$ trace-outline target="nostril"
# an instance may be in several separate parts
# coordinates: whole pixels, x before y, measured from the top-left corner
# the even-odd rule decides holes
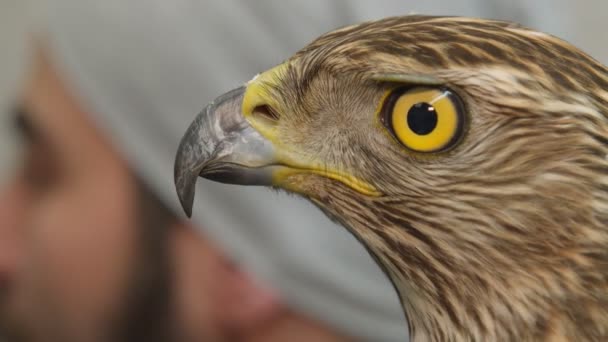
[[[4,276],[1,273],[0,276],[0,294],[4,292],[8,286],[8,277]]]
[[[0,293],[4,291],[7,287],[8,286],[11,275],[14,271],[13,268],[15,268],[11,265],[4,264],[6,265],[0,265]]]
[[[252,113],[253,117],[264,119],[266,121],[273,121],[275,122],[279,120],[279,114],[271,107],[267,105],[261,105],[255,107]]]
[[[3,249],[0,254],[0,288],[2,288],[9,280],[16,270],[18,262],[17,250],[13,246],[13,248],[6,246],[1,246]]]

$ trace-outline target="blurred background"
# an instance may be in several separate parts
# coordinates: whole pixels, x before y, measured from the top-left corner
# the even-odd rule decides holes
[[[272,25],[285,25],[284,37],[289,43],[280,47],[285,55],[272,56],[272,60],[268,60],[268,52],[260,52],[260,56],[252,58],[252,63],[256,63],[255,68],[261,70],[288,57],[292,53],[319,35],[335,28],[364,20],[411,13],[474,16],[515,21],[530,27],[555,35],[572,43],[603,63],[608,64],[608,44],[606,44],[608,1],[603,0],[444,0],[368,1],[329,0],[336,12],[332,20],[318,20],[324,24],[319,26],[313,17],[299,19],[298,23],[306,22],[310,18],[310,25],[299,32],[298,28],[290,27],[290,21],[283,18]],[[37,25],[41,0],[0,0],[0,185],[4,182],[14,167],[19,156],[19,147],[13,134],[9,112],[18,94],[24,73],[27,69],[27,51],[28,33]],[[219,0],[213,1],[199,0],[211,7],[225,1],[232,6],[243,4],[243,11],[247,10],[256,11],[258,6],[265,8],[276,5],[276,11],[289,11],[305,1],[267,0],[252,2]],[[202,94],[200,107],[214,97],[217,93]],[[249,22],[235,22],[235,31],[248,29]],[[249,79],[253,74],[245,73],[236,77],[242,81]],[[287,39],[288,34],[298,32],[291,40]],[[223,38],[221,28],[218,26],[219,38]],[[222,18],[218,18],[218,25],[221,25]],[[226,61],[222,61],[226,67]]]
[[[8,118],[7,111],[11,104],[19,86],[20,77],[25,67],[26,59],[25,38],[27,29],[32,21],[32,1],[28,0],[0,0],[0,49],[1,53],[0,62],[0,183],[6,178],[15,158],[17,146],[12,136],[7,119]]]
[[[383,2],[333,0],[332,2],[340,3],[354,13],[365,13],[363,19],[402,14],[409,12],[428,14],[448,14],[478,16],[518,21],[523,24],[551,33],[571,42],[605,64],[608,62],[608,46],[606,42],[608,1],[602,0],[477,0],[389,1],[392,6],[383,6]],[[7,120],[6,109],[10,107],[19,85],[20,77],[25,68],[26,58],[25,43],[28,29],[36,24],[37,0],[0,0],[0,146],[0,182],[5,179],[13,164],[17,147],[11,136]],[[310,40],[333,27],[318,27],[310,31]],[[394,9],[400,2],[405,11],[395,14]],[[336,22],[334,26],[340,26],[348,23],[344,21]],[[243,80],[247,79],[250,75],[243,75]],[[200,0],[211,4],[214,1]],[[346,13],[344,18],[350,17]]]

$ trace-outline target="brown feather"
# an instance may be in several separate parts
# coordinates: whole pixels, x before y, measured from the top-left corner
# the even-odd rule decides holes
[[[320,37],[289,60],[291,66],[271,92],[277,101],[279,140],[304,159],[322,160],[326,167],[342,170],[373,184],[383,196],[368,197],[339,182],[310,174],[297,174],[288,179],[286,187],[306,196],[360,239],[390,277],[400,295],[409,321],[412,341],[528,341],[535,340],[608,341],[608,72],[604,66],[563,40],[509,23],[465,18],[411,16],[385,19],[344,28]],[[431,75],[458,93],[466,105],[468,120],[465,136],[453,150],[434,154],[421,154],[404,149],[379,123],[377,112],[384,94],[393,84],[374,81],[375,74],[410,74]]]

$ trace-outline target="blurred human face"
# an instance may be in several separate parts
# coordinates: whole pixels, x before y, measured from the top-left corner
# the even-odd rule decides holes
[[[124,315],[121,303],[129,301],[131,295],[126,289],[131,287],[131,275],[138,263],[141,252],[137,213],[138,189],[124,162],[114,154],[80,112],[78,108],[56,83],[58,79],[41,64],[37,64],[23,97],[25,111],[18,119],[26,150],[22,168],[0,196],[0,298],[5,317],[3,321],[13,338],[37,341],[102,341],[115,333],[109,328],[123,324],[113,320]]]
[[[325,327],[282,306],[273,293],[265,289],[228,261],[224,255],[189,224],[179,221],[159,203],[133,175],[125,162],[88,119],[87,115],[70,95],[48,61],[42,54],[37,59],[23,95],[23,110],[18,120],[26,146],[22,168],[0,194],[0,336],[7,333],[13,341],[259,341],[333,341],[343,339]]]

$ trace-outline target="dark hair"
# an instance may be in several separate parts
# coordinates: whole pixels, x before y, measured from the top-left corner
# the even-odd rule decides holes
[[[174,212],[166,206],[144,181],[136,177],[138,192],[137,206],[138,246],[137,256],[133,269],[135,273],[131,278],[131,287],[128,291],[124,306],[125,310],[118,319],[117,336],[113,336],[113,341],[145,341],[149,342],[174,340],[177,335],[171,306],[171,285],[172,273],[168,248],[168,243],[170,228],[178,219]]]

